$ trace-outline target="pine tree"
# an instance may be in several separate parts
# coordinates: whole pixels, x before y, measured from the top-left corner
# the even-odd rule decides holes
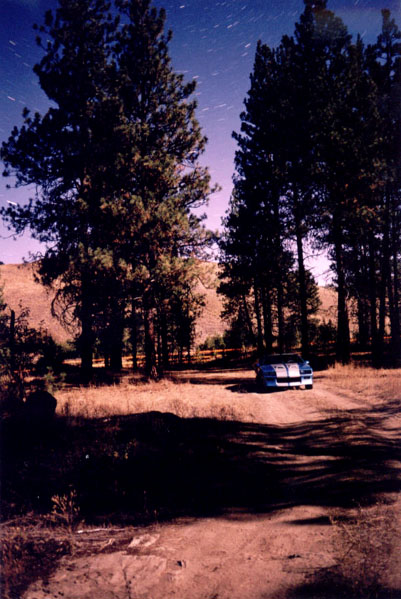
[[[29,227],[35,237],[48,245],[40,266],[40,273],[44,282],[48,284],[61,279],[61,294],[65,297],[81,324],[79,343],[83,371],[88,374],[92,366],[93,318],[95,297],[96,263],[95,255],[99,241],[100,198],[105,194],[109,171],[107,149],[115,123],[115,111],[110,101],[107,81],[112,69],[107,41],[117,23],[106,18],[109,5],[102,0],[61,0],[55,15],[47,11],[44,25],[39,28],[38,43],[46,54],[34,69],[42,88],[53,104],[44,116],[37,113],[33,116],[25,108],[23,127],[14,129],[8,141],[3,144],[2,157],[6,165],[5,175],[14,174],[18,185],[37,184],[38,192],[25,207],[9,207],[3,214],[17,233]]]
[[[276,155],[280,140],[278,113],[282,109],[279,105],[277,60],[274,52],[258,42],[255,58],[254,70],[251,76],[251,86],[245,104],[246,110],[241,115],[241,134],[233,133],[239,147],[235,159],[237,174],[234,180],[234,191],[225,225],[226,232],[221,241],[223,272],[222,276],[241,283],[244,300],[243,307],[247,306],[246,295],[251,294],[254,318],[256,323],[256,338],[259,351],[264,347],[271,349],[273,341],[273,327],[277,333],[278,346],[282,350],[284,346],[284,303],[286,274],[292,263],[291,253],[285,248],[283,225],[283,209],[281,201],[282,173]],[[220,287],[232,296],[234,290],[229,292],[227,282]]]
[[[365,256],[364,267],[368,275],[367,294],[367,302],[369,309],[369,324],[373,359],[376,363],[379,350],[377,320],[377,306],[379,282],[378,267],[380,248],[381,225],[383,213],[380,197],[380,190],[385,184],[385,164],[381,141],[382,120],[379,113],[377,87],[366,69],[365,52],[361,39],[359,37],[354,45],[350,46],[344,58],[344,67],[340,75],[336,74],[334,85],[340,85],[333,95],[333,101],[328,104],[328,116],[326,122],[331,123],[325,133],[325,165],[330,183],[327,187],[327,197],[326,208],[332,219],[328,237],[335,249],[337,278],[342,280],[342,290],[350,291],[350,278],[358,278],[359,274],[355,268],[360,261],[357,256]],[[344,360],[346,356],[340,347],[344,347],[343,338],[339,337],[340,357]]]
[[[317,216],[322,203],[322,169],[317,138],[321,127],[322,103],[328,96],[326,75],[328,62],[349,43],[350,37],[340,20],[325,8],[325,2],[306,2],[305,10],[295,30],[295,39],[285,36],[275,51],[258,42],[249,94],[245,102],[246,110],[242,115],[241,135],[233,134],[240,147],[236,155],[237,177],[235,181],[235,193],[226,225],[229,232],[222,241],[223,263],[232,262],[230,242],[234,251],[245,252],[257,274],[260,283],[254,291],[258,346],[262,344],[262,321],[271,329],[273,300],[277,314],[278,348],[283,349],[285,289],[292,263],[288,241],[294,239],[296,243],[298,287],[302,350],[307,357],[309,352],[308,275],[304,261],[304,242],[318,226]],[[251,239],[248,248],[235,247],[240,239]],[[264,308],[263,317],[258,314],[262,304]],[[271,346],[265,333],[266,345]]]
[[[399,232],[401,227],[401,43],[401,34],[389,10],[382,10],[383,23],[381,32],[376,43],[368,47],[366,51],[367,70],[377,86],[378,100],[378,108],[381,120],[380,137],[385,166],[384,184],[378,189],[382,210],[382,218],[380,236],[381,247],[380,282],[379,345],[378,350],[379,354],[383,343],[387,297],[391,327],[392,356],[397,363],[401,358],[400,312],[400,296],[399,285],[401,244]]]
[[[142,315],[145,337],[146,369],[149,375],[156,369],[156,319],[158,291],[178,265],[185,263],[207,243],[210,236],[190,210],[205,203],[210,192],[208,171],[197,164],[206,142],[194,117],[195,103],[189,100],[196,84],[185,84],[182,75],[174,74],[167,49],[172,33],[163,34],[165,13],[152,8],[148,0],[116,0],[114,9],[104,0],[61,0],[56,13],[48,12],[40,33],[49,40],[43,47],[46,54],[35,68],[41,86],[53,104],[44,116],[24,111],[25,123],[19,131],[16,127],[1,151],[7,174],[15,174],[19,185],[35,183],[40,191],[27,206],[8,209],[2,213],[17,232],[29,227],[38,239],[48,244],[40,269],[43,282],[50,284],[57,281],[59,310],[78,319],[81,325],[79,345],[84,373],[90,372],[94,339],[100,334],[108,347],[113,365],[118,368],[121,363],[123,329],[130,312]]]
[[[160,309],[160,298],[168,290],[171,297],[171,278],[182,290],[182,297],[188,297],[186,290],[191,279],[191,258],[200,252],[211,237],[202,225],[202,219],[195,217],[191,210],[204,204],[210,192],[208,171],[199,165],[198,158],[204,149],[206,141],[195,118],[196,103],[189,100],[195,88],[195,82],[185,84],[182,76],[173,71],[168,51],[171,33],[164,34],[165,13],[150,7],[148,0],[120,1],[116,4],[128,23],[120,29],[114,52],[114,60],[120,66],[117,94],[122,100],[121,144],[126,150],[125,161],[119,166],[119,192],[118,217],[123,233],[114,244],[114,251],[127,266],[133,285],[133,297],[140,295],[145,337],[146,370],[149,375],[156,371],[157,335],[157,314]],[[113,203],[109,210],[116,210]]]
[[[295,37],[284,36],[276,51],[258,43],[248,97],[245,102],[246,110],[241,116],[241,134],[234,135],[239,147],[236,157],[237,176],[221,246],[224,282],[221,287],[228,299],[228,306],[236,306],[236,320],[242,305],[249,306],[251,298],[255,306],[250,321],[256,328],[259,349],[263,342],[263,325],[272,328],[273,312],[277,313],[278,347],[283,348],[283,306],[292,305],[291,319],[300,326],[303,353],[308,354],[310,324],[308,318],[308,274],[304,262],[304,240],[325,247],[332,259],[338,295],[337,358],[344,363],[350,360],[349,298],[356,298],[361,342],[371,342],[373,363],[378,364],[382,355],[387,309],[389,305],[394,354],[399,355],[400,197],[400,88],[401,74],[399,32],[388,11],[383,11],[383,30],[376,45],[366,49],[360,37],[353,44],[343,21],[326,8],[326,1],[305,0],[305,9],[295,28]],[[286,239],[295,240],[298,284],[288,283],[293,277],[291,259],[285,259],[289,246]],[[299,294],[299,302],[294,302],[290,287]],[[242,295],[248,300],[244,303],[234,302]],[[265,334],[266,347],[272,345]]]

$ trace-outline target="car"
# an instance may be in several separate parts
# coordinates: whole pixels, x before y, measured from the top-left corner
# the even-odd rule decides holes
[[[299,389],[302,384],[307,389],[313,389],[313,370],[310,363],[297,354],[292,353],[286,354],[274,354],[262,356],[255,364],[256,378],[258,383],[262,388],[268,390],[275,389],[284,389],[294,387]]]

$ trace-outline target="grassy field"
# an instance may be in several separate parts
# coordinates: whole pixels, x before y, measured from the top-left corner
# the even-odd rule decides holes
[[[170,412],[182,418],[193,417],[235,419],[242,421],[249,419],[249,407],[244,398],[243,406],[238,399],[234,405],[227,405],[227,394],[225,388],[228,379],[232,385],[240,385],[244,378],[244,368],[229,370],[213,369],[199,372],[191,371],[175,372],[169,377],[158,382],[146,382],[129,374],[122,376],[118,383],[107,387],[98,386],[61,388],[57,393],[58,404],[57,409],[58,414],[84,418],[100,418],[108,416],[141,413],[148,411]],[[318,374],[320,380],[330,382],[331,386],[343,395],[381,402],[389,401],[401,395],[401,369],[381,370],[365,367],[337,365]],[[253,374],[250,370],[246,375],[252,382]]]
[[[351,395],[359,399],[381,402],[385,402],[397,399],[401,400],[401,369],[376,369],[369,367],[360,367],[353,365],[337,365],[321,373],[322,378],[329,380],[333,388],[337,388],[339,392]]]

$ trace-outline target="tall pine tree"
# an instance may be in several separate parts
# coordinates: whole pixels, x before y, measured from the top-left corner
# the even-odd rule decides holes
[[[123,328],[130,313],[142,316],[145,335],[146,370],[150,374],[155,372],[156,334],[155,327],[160,291],[185,261],[187,271],[193,257],[207,242],[209,236],[190,209],[206,203],[209,192],[209,174],[197,162],[206,142],[194,117],[195,104],[189,100],[195,85],[183,83],[183,77],[174,73],[167,53],[171,34],[163,34],[165,13],[152,8],[148,0],[116,0],[114,8],[103,0],[61,0],[54,15],[49,11],[39,33],[46,35],[45,56],[35,68],[41,86],[53,104],[45,115],[24,113],[24,125],[14,131],[1,150],[7,174],[15,174],[18,185],[36,183],[39,192],[27,205],[2,211],[10,226],[19,232],[29,227],[37,238],[48,245],[41,262],[41,276],[46,283],[58,282],[63,309],[69,309],[82,325],[79,343],[84,373],[90,372],[94,339],[104,329],[104,339],[114,340],[114,348],[109,347],[115,367],[120,365]]]

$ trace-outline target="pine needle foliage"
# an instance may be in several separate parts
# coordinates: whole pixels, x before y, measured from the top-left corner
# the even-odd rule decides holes
[[[146,354],[146,369],[149,375],[156,371],[157,335],[162,336],[165,347],[174,336],[176,316],[171,308],[188,313],[186,338],[191,338],[194,317],[199,307],[199,300],[193,292],[194,260],[209,243],[211,237],[192,210],[205,204],[211,191],[209,173],[198,163],[206,142],[195,117],[196,103],[191,99],[196,82],[185,83],[182,75],[174,73],[168,51],[171,32],[164,33],[165,12],[152,7],[149,0],[116,0],[114,4],[105,0],[60,0],[56,12],[46,12],[44,24],[36,28],[44,56],[34,69],[41,87],[52,103],[46,115],[32,114],[25,108],[23,127],[14,129],[2,148],[6,176],[14,175],[17,185],[35,184],[37,192],[27,205],[7,208],[2,213],[10,227],[18,233],[29,228],[35,237],[47,245],[40,263],[40,277],[47,284],[59,283],[53,311],[66,320],[77,319],[82,327],[78,342],[84,374],[90,373],[95,342],[102,341],[104,352],[117,369],[121,364],[124,330],[133,327],[137,344],[139,326]],[[166,311],[163,307],[174,291],[175,300]],[[164,319],[167,323],[162,332],[159,324]]]
[[[234,190],[225,222],[225,231],[221,241],[222,284],[220,289],[227,296],[227,307],[251,329],[255,329],[258,348],[270,350],[274,341],[280,351],[285,347],[284,335],[288,310],[297,316],[289,316],[297,324],[303,355],[309,355],[313,326],[309,307],[310,279],[305,260],[305,247],[325,249],[331,259],[338,296],[336,353],[339,361],[346,363],[350,360],[350,300],[354,300],[360,347],[371,349],[373,365],[379,366],[383,358],[386,332],[391,334],[392,361],[400,360],[400,205],[401,191],[400,164],[401,147],[400,128],[401,35],[388,10],[383,10],[383,27],[376,44],[365,46],[360,35],[354,42],[341,19],[328,9],[326,1],[304,0],[305,7],[292,36],[284,36],[277,48],[272,49],[258,41],[250,87],[241,116],[241,132],[233,134],[238,144],[235,162]],[[288,283],[297,274],[296,301],[288,300]]]

